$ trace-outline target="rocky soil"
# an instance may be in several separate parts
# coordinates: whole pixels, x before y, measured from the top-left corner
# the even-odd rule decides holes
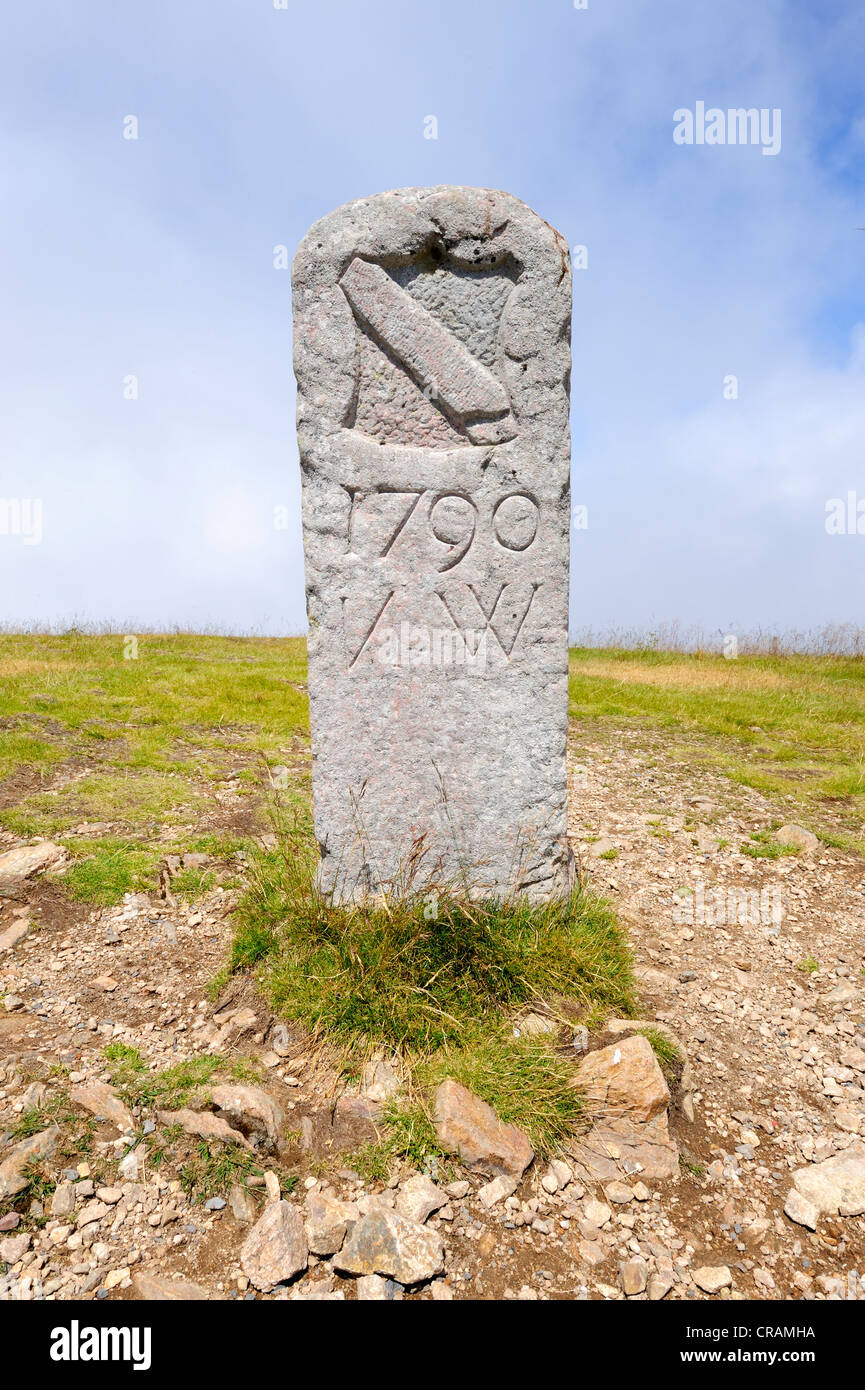
[[[865,978],[865,876],[861,859],[799,837],[797,853],[754,858],[740,848],[770,846],[785,809],[721,777],[694,776],[668,759],[661,738],[626,731],[611,741],[582,736],[573,758],[573,845],[584,877],[613,900],[632,937],[644,1003],[642,1022],[608,1020],[602,1033],[586,1038],[541,1015],[515,1020],[515,1027],[557,1029],[592,1100],[592,1126],[552,1165],[533,1158],[528,1141],[462,1088],[446,1082],[435,1098],[438,1138],[462,1156],[422,1174],[405,1167],[385,1181],[366,1180],[345,1157],[376,1135],[376,1118],[400,1079],[388,1058],[375,1058],[348,1092],[304,1034],[274,1020],[246,980],[236,979],[218,1001],[206,992],[230,941],[232,890],[218,887],[190,907],[172,897],[169,864],[160,897],[130,896],[117,908],[93,909],[70,903],[62,893],[63,860],[42,845],[0,861],[0,1298],[343,1299],[761,1299],[861,1297],[865,1271]],[[217,1057],[205,1084],[134,1098],[111,1080],[111,1047],[136,1049],[149,1082],[189,1059]],[[214,1167],[221,1165],[223,1195],[208,1195]],[[672,1043],[662,1068],[649,1044]]]

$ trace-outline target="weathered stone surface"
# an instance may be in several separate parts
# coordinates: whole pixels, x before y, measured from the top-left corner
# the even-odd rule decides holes
[[[43,841],[35,845],[16,847],[0,855],[0,892],[11,889],[33,876],[59,864],[66,858],[66,852],[64,848],[49,841]]]
[[[609,1046],[587,1054],[577,1067],[577,1081],[588,1106],[605,1114],[626,1114],[636,1121],[647,1121],[666,1110],[670,1099],[669,1090],[649,1042],[643,1035],[633,1035]]]
[[[10,1236],[0,1241],[0,1261],[13,1265],[26,1253],[30,1246],[32,1237],[28,1231],[16,1236]]]
[[[26,1170],[28,1165],[51,1156],[55,1149],[61,1133],[57,1126],[51,1126],[37,1134],[20,1140],[0,1162],[0,1200],[4,1200],[15,1195],[27,1186]]]
[[[417,1173],[405,1181],[396,1197],[396,1209],[407,1218],[423,1224],[431,1214],[447,1204],[448,1196],[430,1179]]]
[[[97,1201],[90,1201],[79,1210],[76,1217],[76,1225],[80,1228],[102,1220],[110,1214],[110,1208],[107,1204]]]
[[[785,1202],[784,1210],[786,1215],[794,1222],[816,1231],[821,1211],[820,1207],[813,1201],[801,1193],[794,1187],[789,1192]]]
[[[202,1301],[208,1298],[206,1290],[194,1282],[160,1277],[144,1272],[135,1273],[132,1283],[134,1298],[145,1301]]]
[[[246,1085],[221,1084],[214,1087],[211,1092],[212,1103],[218,1108],[226,1111],[251,1128],[263,1128],[271,1142],[276,1142],[282,1130],[284,1117],[281,1107],[269,1094],[260,1088]]]
[[[52,1195],[50,1203],[50,1213],[52,1217],[61,1217],[70,1215],[75,1211],[76,1197],[74,1184],[67,1179],[58,1183]]]
[[[623,1290],[627,1296],[633,1296],[645,1292],[648,1281],[648,1265],[642,1257],[637,1256],[623,1263],[620,1267],[620,1279]]]
[[[0,954],[12,949],[28,936],[31,926],[31,920],[26,917],[20,917],[5,930],[0,933]]]
[[[315,817],[324,887],[347,899],[384,885],[456,882],[478,894],[521,888],[538,898],[567,889],[571,873],[566,831],[567,590],[569,517],[568,405],[570,274],[566,241],[515,197],[487,190],[443,187],[399,190],[344,206],[312,226],[292,267],[306,566]],[[426,854],[411,856],[422,839]]]
[[[826,1160],[795,1171],[793,1177],[794,1188],[821,1214],[839,1214],[843,1216],[857,1216],[865,1213],[865,1147],[857,1144]],[[801,1219],[785,1207],[792,1220]],[[810,1221],[803,1221],[799,1224],[811,1225]]]
[[[571,1145],[579,1176],[606,1181],[641,1171],[643,1177],[658,1178],[674,1176],[678,1171],[678,1151],[669,1133],[667,1108],[671,1099],[667,1085],[649,1041],[643,1035],[633,1035],[607,1047],[586,1055],[577,1068],[576,1083],[584,1093],[590,1117],[597,1117],[589,1131]]]
[[[250,1148],[251,1146],[243,1134],[229,1125],[225,1120],[208,1112],[196,1112],[186,1107],[174,1112],[164,1111],[157,1112],[160,1123],[167,1125],[178,1125],[187,1133],[207,1139],[214,1139]]]
[[[232,1186],[229,1193],[228,1203],[231,1211],[236,1220],[244,1224],[251,1224],[255,1220],[259,1210],[252,1195],[242,1184],[238,1183]]]
[[[99,1119],[105,1119],[111,1122],[122,1132],[134,1131],[135,1123],[132,1113],[119,1097],[113,1087],[101,1081],[95,1080],[85,1084],[72,1087],[70,1093],[72,1100]]]
[[[693,1279],[695,1284],[704,1292],[712,1294],[719,1292],[721,1289],[732,1285],[732,1276],[730,1270],[727,1266],[704,1266],[693,1271]]]
[[[285,1201],[276,1201],[268,1204],[263,1215],[250,1232],[241,1250],[241,1266],[255,1288],[266,1291],[292,1278],[306,1268],[308,1263],[308,1244],[303,1220],[298,1208]]]
[[[435,1095],[434,1120],[438,1140],[447,1151],[456,1153],[467,1166],[481,1166],[492,1171],[521,1175],[535,1155],[525,1134],[514,1125],[503,1125],[492,1108],[462,1085],[449,1079],[440,1084]]]
[[[816,835],[800,826],[792,823],[779,828],[774,835],[774,840],[783,845],[791,845],[800,850],[807,853],[814,853],[819,847],[820,841]]]
[[[355,1275],[377,1274],[392,1278],[405,1286],[427,1281],[444,1271],[444,1249],[442,1241],[435,1232],[385,1207],[373,1207],[355,1224],[341,1252],[334,1256],[334,1265],[338,1270]]]
[[[387,1287],[387,1281],[378,1275],[368,1275],[360,1277],[357,1281],[356,1296],[358,1301],[387,1301],[388,1297]]]
[[[375,1057],[365,1066],[359,1094],[365,1099],[377,1104],[382,1104],[398,1095],[401,1090],[401,1081],[393,1065],[384,1057]]]
[[[309,1248],[315,1255],[326,1256],[335,1254],[342,1246],[348,1231],[359,1218],[359,1210],[356,1204],[342,1201],[327,1193],[310,1193],[305,1201],[307,1209],[306,1230]]]
[[[482,1206],[489,1210],[499,1202],[512,1195],[516,1190],[519,1180],[511,1174],[501,1174],[490,1182],[482,1186],[477,1192],[477,1196]]]

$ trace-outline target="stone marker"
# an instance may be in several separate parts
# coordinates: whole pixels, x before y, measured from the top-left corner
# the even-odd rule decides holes
[[[393,191],[343,206],[311,227],[293,263],[294,344],[303,499],[315,825],[322,852],[320,885],[343,901],[385,888],[400,892],[435,884],[482,896],[521,890],[539,898],[568,891],[571,873],[566,834],[566,781],[569,488],[568,392],[571,289],[568,248],[563,238],[514,196],[487,190],[442,187]]]

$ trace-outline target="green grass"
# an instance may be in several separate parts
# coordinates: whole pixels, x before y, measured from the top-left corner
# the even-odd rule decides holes
[[[159,1071],[150,1071],[137,1049],[118,1043],[111,1043],[104,1051],[112,1084],[118,1088],[128,1104],[138,1104],[160,1109],[173,1110],[183,1107],[192,1096],[201,1097],[219,1069],[227,1067],[226,1059],[207,1054],[189,1059]]]
[[[440,894],[435,915],[428,915],[426,897],[336,907],[314,890],[308,827],[304,824],[283,836],[281,849],[253,856],[251,884],[238,908],[229,969],[253,971],[263,993],[276,1012],[299,1021],[340,1053],[348,1066],[381,1044],[402,1056],[411,1077],[407,1106],[391,1112],[387,1137],[368,1151],[365,1162],[382,1162],[397,1151],[417,1157],[437,1151],[428,1110],[435,1085],[447,1075],[461,1081],[495,1108],[503,1120],[524,1127],[539,1153],[554,1152],[580,1115],[580,1098],[572,1086],[573,1066],[557,1054],[551,1039],[514,1039],[513,1016],[520,1008],[546,1002],[561,1018],[595,1020],[606,1013],[631,1014],[635,1007],[631,953],[609,905],[580,891],[568,899],[534,905],[523,898],[473,903]]]
[[[157,884],[158,853],[148,847],[111,837],[102,840],[88,841],[76,838],[70,845],[74,858],[63,879],[67,893],[74,900],[105,906],[117,903],[126,893],[151,891]]]
[[[262,986],[271,1004],[338,1042],[354,1046],[368,1042],[414,1051],[470,1042],[492,1012],[499,1016],[540,998],[564,998],[583,1012],[599,1006],[626,1012],[633,1004],[630,949],[607,904],[579,892],[567,900],[535,905],[523,899],[473,904],[440,896],[437,916],[428,920],[421,898],[378,906],[332,906],[312,891],[295,894],[292,881],[296,860],[274,853],[257,857],[253,885],[238,910],[232,961],[235,968],[257,967]]]
[[[183,1190],[197,1201],[203,1202],[214,1196],[224,1196],[234,1184],[245,1184],[245,1179],[254,1174],[260,1174],[262,1170],[254,1155],[236,1145],[222,1145],[211,1147],[205,1142],[196,1144],[194,1154],[179,1167],[179,1179]]]
[[[808,974],[816,973],[820,969],[819,962],[812,956],[807,956],[797,963],[796,967],[800,972]]]
[[[137,660],[125,660],[123,635],[57,634],[0,635],[0,827],[22,837],[48,836],[65,843],[75,862],[60,883],[78,900],[105,906],[118,901],[124,892],[151,889],[160,854],[196,850],[222,858],[247,847],[250,832],[229,824],[245,806],[255,823],[267,766],[287,764],[293,776],[285,799],[308,797],[309,785],[305,642],[301,639],[234,638],[176,634],[140,635]],[[177,889],[187,901],[208,892],[214,881],[205,872],[183,874]],[[231,811],[221,812],[213,797],[213,784],[232,776],[239,800]],[[109,822],[111,836],[85,840],[67,833],[83,823]],[[3,784],[12,777],[16,795],[3,801]],[[206,829],[202,823],[221,818],[227,823]]]
[[[756,831],[751,836],[750,842],[743,843],[740,847],[740,852],[754,858],[763,858],[773,860],[784,857],[798,854],[796,846],[778,842],[771,838],[769,831]]]
[[[669,738],[664,754],[696,768],[707,767],[786,803],[799,821],[829,843],[865,852],[865,661],[860,657],[804,655],[743,655],[732,661],[704,652],[574,648],[570,655],[570,713],[584,727],[615,730],[629,727],[660,731]]]

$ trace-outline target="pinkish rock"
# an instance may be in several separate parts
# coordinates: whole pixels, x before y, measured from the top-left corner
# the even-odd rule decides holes
[[[437,1137],[443,1148],[458,1155],[461,1161],[469,1167],[480,1166],[495,1172],[503,1172],[521,1175],[535,1156],[527,1136],[516,1126],[503,1124],[491,1107],[458,1082],[448,1078],[438,1086],[435,1096],[434,1120]]]

